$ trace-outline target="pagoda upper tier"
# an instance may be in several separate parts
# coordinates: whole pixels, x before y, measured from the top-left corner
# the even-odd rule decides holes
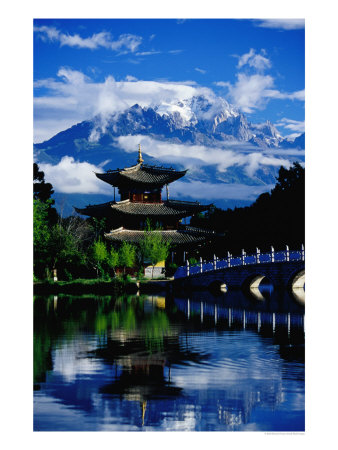
[[[165,185],[169,184],[185,175],[188,170],[178,171],[172,168],[166,168],[138,163],[137,165],[122,169],[110,170],[105,173],[96,173],[96,176],[100,179],[115,187],[117,187],[121,190],[137,188],[141,191],[152,189],[160,189]]]

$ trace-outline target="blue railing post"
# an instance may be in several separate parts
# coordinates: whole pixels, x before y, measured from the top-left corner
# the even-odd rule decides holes
[[[304,246],[302,243],[301,250],[301,258],[303,262],[305,259],[305,251]]]
[[[275,247],[271,246],[271,255],[270,253],[271,257],[271,262],[275,262],[275,255],[274,248]]]
[[[227,266],[230,267],[231,267],[231,255],[228,250],[227,255]]]
[[[203,261],[201,256],[200,259],[200,273],[203,273]]]
[[[260,248],[259,250],[256,246],[256,264],[259,264],[260,262]]]
[[[289,247],[290,246],[286,245],[286,261],[289,261],[290,259]]]
[[[187,277],[191,276],[190,275],[190,267],[188,259],[186,262],[186,267]]]
[[[241,259],[242,265],[245,265],[245,256],[246,254],[243,248],[242,250]]]

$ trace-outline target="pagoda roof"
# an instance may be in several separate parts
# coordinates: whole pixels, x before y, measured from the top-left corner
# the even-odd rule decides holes
[[[165,242],[178,245],[187,244],[192,244],[201,243],[214,238],[218,235],[214,232],[209,230],[204,230],[192,227],[184,227],[186,228],[175,230],[159,230],[151,231],[151,233],[160,234]],[[143,240],[147,231],[137,230],[132,230],[121,227],[113,230],[105,234],[105,238],[115,242],[120,242],[127,241],[133,243],[138,243]]]
[[[75,209],[79,214],[97,217],[137,217],[135,216],[144,217],[174,217],[181,218],[191,216],[199,212],[209,209],[211,205],[202,205],[198,202],[191,202],[175,200],[169,200],[162,203],[146,203],[132,202],[128,200],[117,202],[109,202],[98,205],[90,205],[83,209],[75,208]]]
[[[134,166],[122,169],[110,170],[105,173],[95,173],[98,178],[113,186],[120,187],[142,186],[143,187],[161,187],[174,181],[182,177],[186,174],[187,170],[179,171],[172,168],[165,168],[161,166],[153,166],[140,163]]]
[[[111,201],[109,202],[108,202],[96,205],[88,205],[84,208],[80,208],[74,207],[75,210],[78,214],[85,215],[93,217],[106,217],[111,215],[111,205],[115,204],[117,202]]]
[[[158,217],[165,216],[169,216],[186,217],[197,213],[209,209],[210,205],[202,205],[198,202],[191,202],[175,200],[168,200],[162,203],[143,203],[131,202],[128,200],[115,203],[111,207],[114,213],[125,215],[142,216],[154,216]]]

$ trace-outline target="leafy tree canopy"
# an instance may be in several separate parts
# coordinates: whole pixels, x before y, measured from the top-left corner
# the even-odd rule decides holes
[[[123,241],[121,248],[120,246],[118,257],[119,255],[119,264],[125,268],[128,267],[133,267],[136,257],[136,250],[135,246],[125,241]]]
[[[47,219],[50,224],[55,224],[57,221],[57,214],[56,210],[52,206],[55,202],[52,196],[54,192],[52,185],[50,183],[46,183],[44,177],[44,172],[39,170],[38,164],[34,163],[33,166],[33,200],[39,200],[44,203],[48,204],[47,213]]]
[[[169,252],[170,243],[164,241],[160,233],[158,233],[151,231],[146,231],[143,239],[140,243],[140,247],[143,258],[143,260],[149,260],[153,266],[157,264],[160,261],[166,260],[168,256]]]

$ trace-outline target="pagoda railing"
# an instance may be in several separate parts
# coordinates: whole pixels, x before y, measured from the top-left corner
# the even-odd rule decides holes
[[[221,270],[233,267],[258,264],[283,262],[294,261],[305,261],[305,252],[303,244],[300,250],[289,250],[289,246],[286,246],[286,250],[275,252],[272,246],[270,252],[265,253],[261,253],[257,247],[255,254],[247,255],[243,249],[241,255],[237,256],[233,256],[228,252],[227,257],[222,259],[218,258],[214,255],[214,259],[207,261],[203,261],[201,257],[199,262],[191,264],[186,260],[186,265],[178,267],[174,275],[174,279],[188,277],[190,276],[212,271]]]

